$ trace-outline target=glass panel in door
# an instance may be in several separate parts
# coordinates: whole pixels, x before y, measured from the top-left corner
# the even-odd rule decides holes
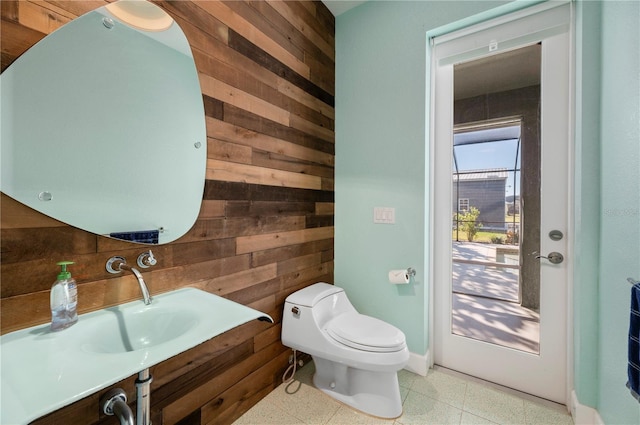
[[[452,256],[451,333],[534,354],[539,354],[539,266],[535,256],[521,254],[537,251],[539,246],[540,189],[539,128],[538,110],[540,99],[540,45],[536,45],[454,66],[454,121],[452,180]],[[525,76],[504,72],[496,78],[497,70],[513,69],[513,63],[526,63],[534,69]]]

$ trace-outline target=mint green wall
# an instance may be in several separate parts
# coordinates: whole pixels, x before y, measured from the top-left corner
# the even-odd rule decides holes
[[[335,281],[346,289],[354,305],[363,313],[379,317],[401,328],[407,335],[410,351],[424,355],[428,346],[428,298],[426,257],[429,241],[424,217],[428,207],[428,164],[425,139],[428,89],[427,33],[450,30],[522,7],[522,2],[432,1],[375,1],[364,4],[336,18],[336,198]],[[640,279],[640,96],[638,63],[640,14],[638,1],[578,1],[576,21],[576,197],[574,276],[574,384],[580,403],[596,407],[607,424],[640,423],[640,408],[626,391],[626,334],[628,327],[629,285],[624,282],[628,275]],[[415,266],[419,272],[415,283],[404,288],[386,284],[388,269]],[[396,207],[396,225],[372,224],[374,206]]]
[[[630,286],[625,279],[630,276],[640,280],[640,56],[640,1],[604,1],[602,5],[602,36],[600,137],[601,143],[601,199],[599,311],[599,388],[598,411],[606,424],[619,424],[640,423],[640,405],[629,394],[624,385],[626,381],[626,367],[629,294]]]
[[[425,194],[425,112],[427,31],[495,7],[504,2],[398,1],[377,1],[366,3],[336,18],[336,99],[335,284],[345,288],[352,303],[361,313],[374,316],[393,324],[405,332],[410,351],[423,356],[427,350],[428,289],[425,284],[427,274],[425,232],[426,203]],[[398,286],[388,284],[388,270],[415,267],[417,274],[413,284]],[[373,210],[375,206],[396,208],[396,224],[373,224]]]
[[[600,1],[579,1],[577,5],[576,46],[576,163],[576,222],[574,274],[574,386],[580,403],[595,407],[606,424],[640,424],[640,407],[625,387],[629,296],[630,286],[625,279],[630,276],[640,279],[640,87],[639,81],[640,23],[640,2]]]
[[[594,407],[597,406],[598,392],[599,324],[598,293],[600,241],[600,120],[593,117],[600,117],[601,11],[601,3],[594,1],[579,1],[576,7],[576,140],[575,221],[576,233],[573,237],[575,246],[574,257],[574,387],[580,403]]]

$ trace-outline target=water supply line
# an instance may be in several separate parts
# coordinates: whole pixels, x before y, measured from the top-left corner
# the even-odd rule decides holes
[[[293,349],[293,354],[290,358],[289,362],[290,364],[289,366],[284,373],[282,378],[282,382],[284,383],[288,383],[292,381],[296,372],[297,368],[298,365],[303,367],[303,362],[301,359],[298,364],[297,358],[297,350]],[[288,375],[291,370],[291,374],[292,375],[287,378],[287,373]]]

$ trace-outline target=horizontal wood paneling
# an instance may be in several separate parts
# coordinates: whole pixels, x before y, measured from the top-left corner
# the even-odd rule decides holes
[[[321,152],[312,148],[265,134],[245,129],[245,128],[226,123],[218,119],[211,118],[207,118],[207,135],[211,138],[223,141],[231,142],[253,148],[258,151],[264,151],[294,159],[330,167],[329,172],[333,170],[335,158],[333,154],[329,153]]]
[[[219,1],[203,1],[196,3],[202,8],[218,19],[232,31],[241,35],[245,38],[252,44],[266,52],[302,76],[308,78],[310,73],[308,65],[304,63],[302,51],[298,57],[292,53],[262,32],[241,15],[235,12],[225,4]]]
[[[176,242],[152,248],[159,263],[143,273],[152,295],[190,285],[269,313],[276,322],[272,325],[257,321],[238,327],[152,368],[152,417],[154,424],[229,424],[279,384],[290,351],[280,343],[283,300],[291,293],[317,281],[333,282],[334,146],[334,20],[330,12],[319,1],[153,1],[175,18],[189,40],[201,81],[208,139],[208,166],[200,216],[190,231]],[[49,291],[57,272],[56,261],[73,260],[72,272],[78,283],[80,314],[141,298],[134,276],[113,276],[106,272],[104,262],[113,254],[135,259],[145,248],[131,243],[99,237],[44,216],[2,195],[0,255],[1,291],[0,307],[1,333],[49,322]],[[1,1],[2,70],[6,68],[27,49],[61,25],[109,1]],[[35,421],[39,424],[112,424],[117,422],[99,412],[98,400],[110,387]],[[125,388],[132,406],[135,402],[134,376],[112,386]]]

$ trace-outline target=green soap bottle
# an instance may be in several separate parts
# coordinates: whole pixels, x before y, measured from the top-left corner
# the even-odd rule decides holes
[[[62,268],[51,289],[50,304],[52,317],[51,326],[51,331],[59,331],[67,328],[78,322],[77,309],[77,288],[75,280],[72,278],[71,273],[67,270],[67,266],[74,263],[70,261],[64,261],[57,263]]]

